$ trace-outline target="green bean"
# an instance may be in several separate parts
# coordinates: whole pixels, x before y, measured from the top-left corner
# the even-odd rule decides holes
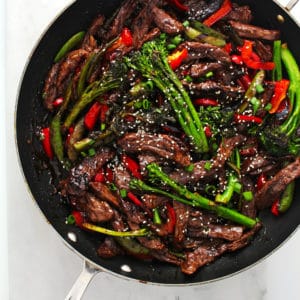
[[[55,64],[56,63],[62,59],[68,52],[76,47],[83,39],[85,35],[85,33],[84,31],[80,31],[74,35],[64,44],[56,55],[54,59]]]

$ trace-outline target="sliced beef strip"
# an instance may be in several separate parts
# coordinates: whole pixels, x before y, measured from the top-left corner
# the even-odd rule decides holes
[[[99,246],[97,250],[97,253],[100,257],[105,258],[110,258],[115,257],[115,256],[124,254],[124,252],[115,241],[112,237],[106,237],[102,243]]]
[[[89,185],[91,189],[98,198],[105,201],[109,203],[115,207],[119,208],[120,207],[120,203],[118,198],[109,188],[106,184],[99,182],[90,182]]]
[[[156,25],[161,31],[171,35],[173,34],[177,34],[183,31],[184,31],[184,27],[181,22],[175,19],[162,9],[161,9],[154,5],[152,8],[152,13],[154,21]]]
[[[271,30],[262,28],[257,26],[246,24],[240,22],[234,21],[229,21],[229,23],[235,30],[240,37],[252,39],[260,39],[272,41],[276,40],[280,38],[280,32],[277,30]]]
[[[272,61],[273,57],[273,51],[271,46],[266,44],[265,44],[259,40],[256,40],[255,43],[255,50],[256,52],[263,61]]]
[[[261,173],[262,168],[263,168],[270,165],[274,165],[276,164],[276,160],[269,156],[263,153],[258,153],[254,156],[246,157],[243,161],[241,168],[241,173],[244,174],[250,174],[254,175],[257,173]]]
[[[202,245],[192,252],[188,252],[186,255],[186,260],[184,260],[181,264],[181,271],[186,274],[190,275],[194,273],[201,267],[213,261],[225,252],[226,252],[227,248],[226,244],[219,241],[213,243],[209,243]]]
[[[217,99],[223,102],[235,102],[244,97],[245,90],[241,87],[240,86],[236,86],[224,85],[214,81],[210,80],[207,81],[198,83],[188,83],[184,81],[183,84],[186,87],[196,96],[199,97],[211,97],[215,99]]]
[[[211,166],[209,170],[205,167],[207,162],[208,161],[201,161],[194,163],[194,167],[193,171],[189,172],[184,170],[174,171],[169,175],[172,179],[181,184],[194,183],[200,180],[210,179],[216,175],[218,171],[222,169],[225,163],[231,155],[234,148],[240,145],[246,141],[246,137],[242,135],[237,135],[230,138],[225,139],[220,145],[219,150],[218,148],[217,154],[211,162]]]
[[[209,237],[212,238],[222,239],[230,241],[233,241],[238,239],[242,237],[243,232],[243,228],[242,226],[230,225],[226,225],[208,224],[210,225],[202,226],[202,228],[189,228],[188,231],[188,236],[196,238],[204,237],[205,238]]]
[[[161,250],[154,250],[150,251],[150,254],[155,258],[160,261],[165,262],[166,262],[179,266],[182,262],[182,260],[173,254],[169,252],[167,248],[165,248]]]
[[[279,199],[282,192],[285,190],[286,186],[300,176],[300,157],[297,157],[294,162],[289,164],[276,173],[274,177],[266,182],[263,186],[255,195],[255,201],[257,209],[261,210],[270,206],[271,206],[275,199]]]
[[[167,203],[169,200],[167,197],[161,196],[154,194],[143,194],[143,195],[141,198],[143,202],[149,209],[153,209],[163,205]]]
[[[151,2],[147,1],[144,7],[133,21],[132,26],[133,44],[135,49],[139,49],[144,43],[144,40],[145,36],[149,31],[152,22],[154,17],[151,10]]]
[[[67,84],[68,80],[87,57],[89,54],[89,52],[83,49],[78,49],[70,52],[62,62],[60,63],[59,70],[57,77],[56,85],[57,85],[58,92],[62,97]]]
[[[114,211],[108,203],[99,199],[95,196],[93,194],[87,193],[85,197],[86,199],[86,203],[84,211],[87,216],[87,218],[91,221],[96,223],[107,222],[113,219],[114,217]]]
[[[257,211],[255,203],[255,198],[254,198],[250,201],[245,200],[241,201],[241,207],[240,209],[241,213],[251,218],[255,218],[257,214]],[[251,191],[254,196],[255,194],[255,185],[251,178],[249,176],[243,175],[241,179],[241,182],[243,186],[243,190],[246,191]]]
[[[97,40],[96,40],[98,32],[104,23],[105,19],[106,18],[102,15],[98,15],[93,21],[85,35],[83,40],[82,43],[81,48],[82,48],[90,52],[90,51],[94,50],[97,46]]]
[[[124,3],[120,8],[113,21],[107,33],[106,31],[105,39],[108,41],[118,36],[121,32],[124,27],[126,22],[136,10],[137,6],[139,3],[139,1],[133,0],[128,0],[124,2]]]
[[[56,83],[59,70],[59,63],[57,63],[52,66],[46,78],[45,83],[43,90],[43,103],[45,107],[46,108],[51,111],[53,110],[53,101],[56,99],[57,95],[57,88]]]
[[[147,151],[153,153],[162,157],[166,159],[172,160],[179,164],[183,166],[187,166],[191,163],[191,159],[187,151],[184,146],[180,145],[178,141],[174,138],[168,135],[162,134],[158,134],[156,135],[143,132],[139,132],[137,133],[129,133],[125,134],[122,138],[118,140],[118,144],[124,151],[134,153],[143,152]]]
[[[185,0],[183,4],[190,8],[187,12],[188,19],[193,20],[197,20],[202,21],[211,15],[218,10],[221,6],[223,2],[223,0],[206,1],[192,0]]]
[[[190,72],[191,77],[200,77],[205,76],[208,72],[215,71],[223,67],[222,66],[220,63],[197,63],[191,65]]]
[[[213,242],[209,242],[206,244],[200,245],[200,247],[193,251],[186,254],[186,260],[182,262],[181,267],[182,272],[189,275],[194,273],[201,267],[213,261],[217,258],[223,254],[228,251],[230,252],[235,251],[244,247],[249,244],[251,237],[261,228],[261,224],[259,222],[255,227],[250,230],[246,232],[238,239],[234,241],[230,242],[223,242],[220,240],[215,239]]]
[[[115,153],[114,151],[108,148],[103,148],[98,152],[97,152],[95,156],[86,158],[78,165],[71,169],[69,178],[66,181],[65,185],[65,189],[67,194],[76,196],[80,195],[85,191],[86,191],[88,187],[90,182],[97,173],[100,168],[108,162],[114,157]]]
[[[119,190],[123,189],[127,190],[131,189],[129,185],[131,180],[131,176],[130,174],[125,167],[121,164],[120,164],[114,168],[114,182],[117,187]]]
[[[183,63],[187,63],[196,60],[200,59],[204,59],[204,58],[216,61],[223,64],[229,64],[231,63],[231,59],[229,54],[225,51],[219,47],[211,45],[210,44],[191,41],[187,41],[179,45],[178,49],[181,50],[185,47],[188,51],[188,57],[184,59]]]
[[[177,246],[182,243],[185,237],[187,231],[189,215],[189,210],[190,212],[189,206],[186,205],[177,201],[173,201],[173,206],[175,211],[176,219],[174,234],[174,242]]]
[[[257,116],[261,117],[262,119],[266,114],[267,112],[265,108],[267,104],[271,101],[274,91],[275,87],[273,83],[266,83],[264,89],[265,87],[265,90],[260,98],[261,100],[261,107],[257,112]]]
[[[233,8],[230,13],[226,16],[225,16],[224,20],[231,20],[236,21],[247,24],[251,23],[253,16],[252,17],[252,12],[249,6],[245,5],[244,6],[240,6],[234,3],[233,4]]]

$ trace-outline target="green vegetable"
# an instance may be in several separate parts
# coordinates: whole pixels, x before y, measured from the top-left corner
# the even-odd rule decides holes
[[[275,67],[272,71],[272,80],[274,81],[278,81],[282,79],[282,71],[281,52],[281,42],[280,40],[276,40],[273,44],[273,62],[275,63]]]
[[[214,28],[209,27],[198,21],[192,21],[192,25],[193,27],[201,32],[206,35],[220,39],[225,40],[225,36],[220,32],[213,29]]]
[[[286,212],[291,205],[291,204],[293,200],[294,193],[295,187],[295,180],[288,185],[283,193],[281,198],[279,202],[278,210],[281,214],[282,213]]]
[[[183,130],[190,139],[192,144],[195,146],[195,151],[200,152],[206,152],[209,150],[206,136],[203,127],[196,110],[188,94],[177,76],[168,64],[168,53],[166,49],[166,41],[162,39],[157,39],[152,41],[151,41],[144,44],[141,51],[136,51],[131,58],[127,58],[127,64],[132,68],[141,72],[144,77],[152,81],[156,87],[162,91],[171,105]]]
[[[221,195],[220,193],[216,195],[215,201],[219,203],[226,204],[230,201],[232,197],[234,192],[235,192],[235,186],[238,181],[238,179],[232,174],[230,174],[229,177],[227,186],[224,192]]]
[[[56,63],[62,59],[66,54],[80,44],[80,43],[83,39],[85,35],[85,31],[81,31],[72,36],[62,47],[56,55],[54,59],[55,64]]]
[[[101,79],[90,84],[85,90],[79,99],[74,105],[65,120],[63,126],[67,130],[73,123],[84,108],[88,105],[95,99],[100,96],[109,91],[120,87],[124,79],[125,72],[122,64],[118,65],[119,64],[115,63],[111,70],[105,73]]]
[[[279,125],[275,124],[271,124],[264,127],[260,134],[260,139],[268,152],[274,155],[279,156],[289,154],[298,155],[300,148],[300,141],[296,134],[300,123],[300,73],[299,68],[295,59],[285,43],[281,47],[281,58],[287,72],[290,82],[288,93],[290,101],[290,113],[283,123]]]
[[[154,187],[152,187],[140,180],[132,180],[130,184],[131,188],[136,188],[154,193],[158,193],[164,195],[182,203],[192,206],[196,207],[200,207],[214,212],[219,216],[225,219],[233,221],[248,227],[254,227],[257,221],[246,216],[232,209],[216,204],[216,202],[210,200],[196,193],[191,192],[185,187],[178,184],[164,173],[158,165],[154,163],[152,163],[147,166],[147,169],[150,177],[156,180],[159,179],[166,185],[172,188],[179,196],[169,193]]]
[[[265,71],[263,70],[261,70],[257,72],[250,85],[245,94],[244,99],[244,100],[238,109],[237,113],[240,114],[244,112],[247,108],[250,101],[255,97],[257,90],[257,86],[262,84],[264,80],[265,76]]]
[[[160,225],[161,224],[162,224],[161,218],[160,217],[158,208],[154,208],[153,211],[153,220],[154,224]]]
[[[242,192],[244,193],[242,194],[244,199],[247,201],[252,201],[253,199],[253,193],[250,191],[244,191],[246,192]]]
[[[95,144],[95,140],[92,139],[87,137],[88,138],[81,139],[83,140],[78,141],[73,145],[76,150],[76,151],[80,152],[84,150],[86,150],[91,146]]]
[[[130,237],[115,237],[114,239],[116,240],[118,244],[119,244],[129,253],[135,255],[148,255],[150,251],[149,249],[143,246],[134,239]]]

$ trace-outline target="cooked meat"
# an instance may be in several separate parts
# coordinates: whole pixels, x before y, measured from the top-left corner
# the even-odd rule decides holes
[[[241,226],[229,225],[223,225],[209,224],[205,226],[202,226],[202,228],[189,228],[188,232],[188,236],[196,238],[203,237],[218,238],[230,241],[233,241],[238,239],[242,237],[243,231],[243,227]]]
[[[189,83],[183,82],[184,84],[195,96],[200,97],[207,97],[207,98],[211,97],[215,98],[224,102],[235,102],[241,99],[244,95],[245,91],[242,87],[238,86],[227,86],[216,82],[211,80],[206,81],[198,83]]]
[[[98,255],[103,258],[111,258],[124,253],[123,251],[118,245],[112,237],[106,237],[102,243],[100,245],[97,251]]]
[[[51,111],[53,110],[53,102],[57,97],[57,88],[56,83],[59,70],[59,63],[57,63],[52,66],[46,78],[43,91],[43,101],[45,108],[46,108]]]
[[[90,51],[94,50],[97,46],[97,39],[96,41],[97,35],[105,20],[105,17],[102,15],[100,15],[95,18],[90,27],[86,33],[82,43],[81,48],[86,49],[84,50]]]
[[[218,69],[222,68],[222,64],[218,63],[196,63],[198,64],[193,64],[190,69],[190,73],[191,77],[201,77],[205,75],[209,72],[218,70]]]
[[[173,254],[168,251],[169,250],[165,248],[161,250],[152,250],[150,253],[151,255],[160,261],[165,262],[172,263],[170,264],[180,265],[182,261],[182,260]]]
[[[64,96],[67,87],[69,82],[74,74],[79,71],[77,70],[81,68],[82,64],[88,56],[89,52],[83,49],[79,49],[73,51],[68,54],[64,60],[60,63],[59,70],[57,77],[56,86],[57,84],[57,92],[59,96]]]
[[[147,172],[146,168],[147,166],[147,165],[154,162],[158,163],[163,159],[157,155],[155,155],[151,153],[142,153],[138,155],[139,167],[140,165],[141,172],[144,176]]]
[[[126,0],[119,10],[114,19],[109,30],[106,34],[105,39],[109,41],[110,40],[116,37],[120,34],[126,23],[130,17],[135,11],[139,1],[133,0]]]
[[[121,190],[122,189],[129,190],[129,184],[131,179],[131,175],[130,174],[125,167],[121,164],[120,164],[114,168],[114,181],[117,188]]]
[[[277,30],[272,30],[266,29],[256,26],[242,23],[234,21],[229,21],[230,25],[234,28],[240,37],[252,39],[259,39],[273,41],[279,39],[281,33]]]
[[[124,151],[134,153],[143,152],[147,151],[158,155],[166,159],[170,159],[183,166],[188,166],[191,161],[187,151],[186,151],[185,147],[181,146],[176,140],[168,135],[162,134],[154,135],[146,133],[140,132],[142,133],[127,133],[122,139],[118,140],[118,144]]]
[[[256,193],[255,198],[256,207],[260,210],[271,206],[275,199],[279,199],[282,192],[285,190],[286,186],[300,176],[300,157],[297,157],[294,162],[291,163],[282,169],[271,179],[266,182],[260,190]]]
[[[245,158],[242,165],[241,170],[243,174],[250,174],[248,173],[255,175],[256,173],[260,174],[262,169],[263,168],[270,165],[274,165],[276,164],[276,160],[275,160],[271,157],[270,157],[263,153],[262,153],[254,156],[252,156]]]
[[[236,21],[247,24],[251,22],[253,15],[252,17],[252,13],[250,7],[246,5],[242,6],[238,6],[237,4],[233,3],[233,8],[229,14],[223,19],[227,20],[231,20]]]
[[[188,274],[192,274],[196,272],[199,268],[213,261],[225,252],[226,252],[227,248],[226,244],[222,243],[217,243],[215,242],[214,244],[210,243],[205,244],[198,247],[195,251],[186,253],[186,260],[184,260],[181,264],[181,269],[183,273]]]
[[[257,214],[257,211],[255,203],[255,198],[254,198],[250,201],[245,200],[241,201],[241,213],[251,218],[255,218]],[[243,186],[244,191],[248,191],[252,192],[253,195],[255,195],[255,186],[252,180],[249,176],[245,175],[241,177],[241,179]]]
[[[86,199],[86,203],[84,211],[86,214],[88,219],[93,222],[97,223],[106,222],[110,221],[114,216],[114,211],[106,201],[103,201],[99,199],[93,195],[89,193],[87,193],[85,197]]]
[[[165,204],[169,201],[169,199],[163,196],[161,196],[154,194],[144,194],[141,198],[146,207],[150,208],[148,209],[153,209],[157,207],[161,206]]]
[[[178,245],[177,246],[181,243],[182,243],[185,238],[186,233],[188,224],[189,215],[190,207],[177,201],[173,201],[173,206],[175,211],[176,217],[175,229],[174,236],[174,243]]]
[[[76,196],[82,194],[82,192],[86,191],[90,182],[97,173],[99,169],[114,157],[114,151],[107,148],[102,148],[95,156],[86,158],[79,164],[71,169],[69,178],[67,180],[65,188],[68,194]]]
[[[163,10],[155,6],[152,7],[152,12],[154,20],[155,23],[160,30],[168,34],[177,34],[183,31],[184,27],[181,22],[180,22],[172,17],[167,13]]]
[[[267,83],[264,88],[265,88],[265,90],[262,95],[260,99],[261,99],[261,108],[258,110],[257,115],[258,116],[262,118],[267,114],[266,110],[264,109],[266,105],[270,102],[274,93],[274,88],[275,88],[273,83]]]
[[[93,191],[96,196],[100,199],[105,201],[109,203],[115,207],[120,207],[120,204],[118,198],[109,188],[106,184],[99,182],[90,182],[89,185],[90,187]]]
[[[150,27],[154,17],[151,10],[151,2],[146,2],[145,0],[145,5],[138,15],[133,21],[132,25],[133,39],[133,44],[136,49],[140,48],[144,43],[145,36],[146,36],[150,29]]]
[[[194,183],[200,180],[204,180],[212,177],[217,174],[218,170],[222,169],[225,163],[231,155],[234,148],[240,145],[246,141],[246,137],[242,135],[236,135],[236,136],[226,139],[221,143],[219,148],[215,157],[211,162],[209,171],[206,167],[205,168],[207,161],[202,161],[194,163],[194,169],[190,172],[183,170],[176,171],[170,174],[170,177],[174,180],[182,184],[190,183]]]
[[[184,3],[189,9],[187,13],[189,19],[192,20],[197,20],[202,21],[211,15],[218,10],[221,6],[223,2],[223,0],[206,1],[192,0],[185,0]]]
[[[263,43],[259,40],[256,40],[255,43],[255,50],[256,52],[263,61],[272,61],[273,57],[272,48],[271,46]]]
[[[230,55],[225,51],[219,47],[215,46],[205,43],[195,42],[189,41],[181,44],[178,48],[179,49],[187,48],[188,52],[188,56],[184,61],[184,63],[204,58],[214,60],[220,63],[227,64],[229,64],[231,61]]]

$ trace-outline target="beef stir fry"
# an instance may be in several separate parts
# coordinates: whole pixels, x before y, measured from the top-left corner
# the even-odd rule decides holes
[[[75,34],[62,47],[56,56],[44,83],[43,102],[49,116],[40,133],[41,143],[48,161],[57,161],[61,173],[56,189],[71,210],[65,226],[78,226],[86,231],[99,232],[99,248],[94,250],[103,258],[111,259],[118,255],[129,255],[143,259],[155,259],[177,265],[186,274],[192,274],[225,253],[236,251],[248,245],[263,226],[258,213],[267,207],[277,218],[291,206],[296,178],[300,177],[300,137],[298,128],[300,124],[300,74],[298,66],[287,45],[280,38],[280,32],[271,28],[262,28],[253,24],[251,7],[237,5],[229,0],[197,1],[126,0],[111,19],[98,15],[87,30]]]

